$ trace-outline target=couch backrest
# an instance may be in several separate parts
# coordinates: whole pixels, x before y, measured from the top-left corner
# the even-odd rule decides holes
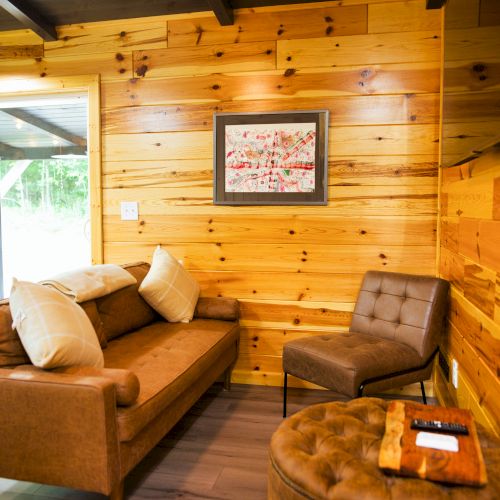
[[[80,304],[90,319],[96,331],[101,347],[105,347],[108,341],[118,336],[146,325],[158,319],[158,315],[144,300],[138,292],[138,288],[151,266],[143,261],[122,266],[137,279],[137,284],[129,286],[100,298],[84,302]],[[0,300],[0,367],[6,367],[24,364],[30,364],[31,362],[20,340],[16,330],[12,330],[12,318],[8,299]]]
[[[447,307],[449,283],[439,278],[378,271],[368,271],[365,276],[359,293],[350,328],[350,332],[357,332],[404,343],[417,351],[423,360],[427,359],[437,347],[444,323]]]
[[[29,358],[20,340],[16,330],[12,330],[12,318],[8,300],[2,300],[0,303],[0,367],[5,367],[31,363]]]
[[[137,279],[137,284],[131,285],[99,298],[95,300],[99,314],[103,324],[103,330],[108,341],[121,335],[149,324],[158,319],[158,315],[147,303],[138,292],[139,287],[150,268],[150,264],[143,262],[128,264],[122,266]]]

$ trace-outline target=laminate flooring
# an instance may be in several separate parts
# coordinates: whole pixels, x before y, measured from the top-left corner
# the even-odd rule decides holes
[[[282,420],[282,392],[281,388],[233,384],[231,391],[224,391],[220,385],[214,384],[181,420],[128,476],[125,482],[125,498],[129,500],[148,499],[191,499],[266,500],[268,448],[272,434]],[[104,500],[105,496],[97,494],[31,483],[0,479],[0,500],[52,500],[56,499],[85,500]],[[291,388],[289,392],[288,415],[293,413],[310,404],[344,399],[328,391],[300,389]]]

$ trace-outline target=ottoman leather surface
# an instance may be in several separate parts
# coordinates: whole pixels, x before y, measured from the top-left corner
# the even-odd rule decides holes
[[[398,477],[384,474],[378,467],[378,457],[380,445],[385,429],[386,410],[389,402],[378,398],[359,398],[346,403],[342,402],[323,403],[306,408],[282,422],[271,439],[268,499],[364,499],[368,500],[449,499],[500,499],[500,440],[479,428],[478,432],[488,473],[488,485],[483,488],[446,485],[419,479]]]

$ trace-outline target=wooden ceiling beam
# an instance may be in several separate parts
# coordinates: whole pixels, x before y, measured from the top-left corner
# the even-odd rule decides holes
[[[48,122],[21,109],[15,108],[9,108],[7,109],[1,109],[2,112],[48,133],[54,136],[67,141],[78,146],[86,147],[87,143],[86,139],[70,132],[58,126]]]
[[[443,7],[447,0],[426,0],[426,9],[438,9],[442,7]]]
[[[18,21],[25,27],[33,31],[46,41],[53,41],[57,40],[57,33],[55,27],[44,18],[42,14],[32,7],[28,5],[24,0],[0,0],[0,6]]]
[[[230,4],[228,0],[207,0],[210,7],[213,11],[216,16],[219,23],[223,26],[234,25],[234,11]]]

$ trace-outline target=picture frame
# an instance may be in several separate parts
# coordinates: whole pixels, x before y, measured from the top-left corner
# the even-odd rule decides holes
[[[214,204],[227,205],[326,205],[328,201],[328,132],[329,114],[328,110],[305,110],[262,113],[214,113]]]

